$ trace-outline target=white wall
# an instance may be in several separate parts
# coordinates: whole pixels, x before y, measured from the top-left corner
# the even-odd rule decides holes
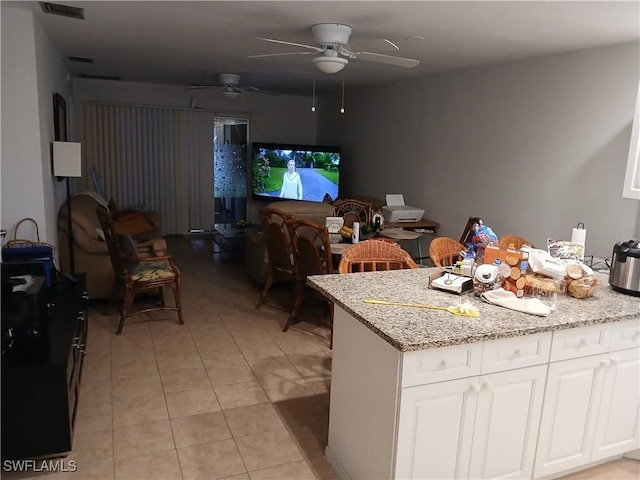
[[[0,5],[1,27],[1,77],[2,131],[0,171],[1,179],[1,227],[8,230],[8,238],[13,238],[14,228],[19,220],[26,217],[34,218],[39,223],[41,240],[58,245],[56,224],[57,210],[65,198],[64,182],[57,182],[52,175],[51,147],[54,136],[53,119],[53,93],[57,92],[68,98],[69,86],[65,80],[66,72],[63,58],[58,53],[33,17],[30,11],[9,6],[4,2]],[[21,227],[19,234],[24,237],[34,238],[31,230]]]
[[[404,193],[407,204],[426,208],[426,216],[441,223],[439,234],[459,238],[468,216],[479,216],[499,234],[518,234],[544,248],[547,238],[570,239],[571,229],[580,221],[587,227],[587,254],[610,258],[614,242],[638,236],[640,229],[640,202],[621,198],[640,68],[640,44],[634,43],[550,56],[463,71],[355,92],[348,97],[348,115],[335,115],[333,137],[342,133],[344,190],[384,198],[384,193]]]
[[[79,79],[74,79],[74,101],[76,118],[81,119],[81,102],[93,102],[119,104],[157,106],[173,108],[190,108],[193,104],[198,109],[212,112],[225,116],[235,116],[249,119],[249,141],[312,144],[316,144],[317,118],[310,110],[310,102],[308,97],[302,96],[280,95],[276,96],[245,92],[235,99],[228,99],[222,96],[218,90],[187,90],[179,86],[140,83],[134,82]],[[199,150],[208,156],[211,165],[209,179],[213,181],[212,165],[213,159],[212,140],[214,113],[201,116],[201,124],[199,128]],[[257,221],[258,210],[266,204],[248,199],[248,217]],[[86,177],[86,186],[91,189],[91,181]],[[81,137],[81,121],[77,125]],[[213,209],[211,207],[211,223],[213,223]],[[213,197],[208,202],[213,207]]]

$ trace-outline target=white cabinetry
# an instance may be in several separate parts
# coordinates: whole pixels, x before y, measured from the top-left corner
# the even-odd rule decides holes
[[[532,478],[535,451],[531,447],[537,438],[542,407],[547,364],[487,375],[480,378],[480,389],[478,396],[469,478]]]
[[[640,350],[636,348],[612,353],[608,360],[603,387],[603,394],[600,405],[591,459],[595,461],[637,449],[640,444],[639,428],[640,424],[639,415],[640,411],[639,398],[640,387],[639,383],[640,375]]]
[[[444,479],[442,478],[529,478],[533,470],[533,451],[528,447],[536,440],[540,416],[546,370],[546,364],[515,370],[407,388],[402,390],[398,441],[396,478]]]
[[[560,332],[554,338],[549,369],[535,468],[535,478],[544,477],[637,449],[639,445],[639,430],[640,398],[639,394],[640,352],[637,346],[638,332],[638,321],[627,321],[613,326],[605,325]],[[580,357],[553,362],[554,358],[566,358],[571,356]]]
[[[464,477],[468,473],[476,405],[476,394],[472,391],[477,381],[473,377],[451,381],[407,388],[403,390],[400,408],[399,433],[398,437],[396,478],[435,478],[439,479]]]
[[[335,310],[331,397],[327,458],[340,478],[421,478],[530,478],[546,476],[638,449],[639,367],[638,342],[640,335],[638,320],[607,324],[409,352],[400,352],[337,305]]]

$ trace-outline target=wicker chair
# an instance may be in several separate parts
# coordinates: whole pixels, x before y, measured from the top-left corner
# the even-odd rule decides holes
[[[367,224],[371,224],[373,212],[371,203],[358,201],[353,199],[345,199],[334,202],[334,216],[339,217],[343,217],[345,226],[352,227],[354,222],[360,222],[362,225]]]
[[[439,267],[447,265],[454,265],[456,261],[460,259],[460,252],[465,252],[467,249],[460,242],[448,237],[437,237],[431,241],[429,248],[429,256],[434,266]]]
[[[264,302],[274,282],[280,280],[295,281],[296,276],[291,246],[287,229],[286,222],[294,219],[294,216],[280,210],[271,208],[266,208],[259,212],[261,222],[266,246],[268,261],[268,275],[261,295],[256,305],[256,309],[260,308]]]
[[[296,277],[295,286],[296,295],[292,309],[287,321],[283,329],[285,333],[292,323],[298,320],[298,312],[305,298],[314,298],[328,303],[329,308],[331,331],[333,322],[333,303],[320,293],[306,285],[307,276],[333,273],[333,266],[329,233],[327,227],[319,225],[313,222],[301,220],[286,221],[286,223],[293,248]]]
[[[371,239],[360,242],[348,248],[342,255],[338,268],[339,273],[346,273],[371,271],[394,270],[408,268],[419,268],[408,252],[403,249],[397,244],[388,242]]]
[[[98,217],[105,237],[115,275],[115,280],[110,301],[104,310],[107,315],[110,302],[115,302],[122,291],[123,299],[119,325],[117,331],[118,335],[122,333],[126,318],[141,313],[160,310],[176,311],[178,316],[179,324],[184,324],[182,316],[181,303],[181,274],[171,255],[140,257],[135,243],[129,235],[117,235],[112,216],[101,205],[97,209]],[[155,292],[160,296],[158,305],[142,308],[132,311],[133,302],[137,293]],[[175,306],[166,306],[162,289],[166,286],[171,287],[174,293]]]
[[[519,236],[511,235],[504,235],[499,238],[498,245],[504,248],[508,248],[511,246],[516,249],[520,249],[523,246],[528,246],[534,248],[536,247],[533,244],[527,240]]]

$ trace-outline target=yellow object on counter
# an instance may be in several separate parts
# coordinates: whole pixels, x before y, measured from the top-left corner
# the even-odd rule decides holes
[[[451,306],[447,307],[430,305],[413,303],[392,302],[383,300],[367,299],[362,301],[369,304],[398,306],[418,308],[441,310],[447,311],[453,314],[470,317],[478,317],[480,314],[477,308],[471,304],[466,303],[456,306]]]

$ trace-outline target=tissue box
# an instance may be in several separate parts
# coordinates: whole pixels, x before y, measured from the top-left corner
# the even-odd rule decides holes
[[[517,249],[513,249],[505,248],[494,245],[487,245],[484,250],[484,263],[497,266],[500,273],[504,280],[503,289],[511,291],[518,297],[523,297],[526,282],[525,277],[528,266],[528,252]]]

